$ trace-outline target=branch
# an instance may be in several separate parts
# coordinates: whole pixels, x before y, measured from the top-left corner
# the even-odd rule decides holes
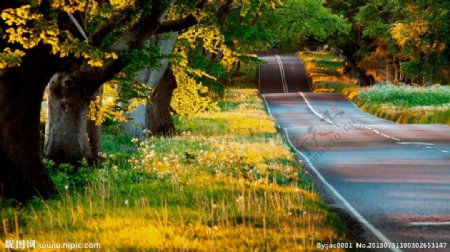
[[[219,23],[223,23],[223,22],[225,18],[228,13],[232,9],[233,5],[233,0],[227,0],[227,2],[223,5],[220,6],[220,7],[215,14],[216,17]]]
[[[159,28],[157,32],[158,34],[163,33],[177,31],[181,31],[189,28],[197,24],[198,22],[197,18],[192,14],[189,14],[183,18],[176,20],[172,20],[163,22]]]
[[[133,25],[128,31],[121,35],[115,43],[108,48],[108,51],[113,52],[120,53],[136,49],[143,47],[146,41],[155,34],[168,12],[169,6],[161,3],[158,4],[152,3],[151,13],[147,16],[143,17],[140,21]],[[103,67],[93,68],[88,66],[86,62],[83,63],[82,70],[89,78],[91,83],[90,88],[96,89],[106,81],[112,78],[114,74],[116,74],[124,68],[128,62],[126,59],[120,59],[116,60],[112,59],[108,59],[104,61]]]
[[[157,34],[159,34],[169,32],[181,31],[189,28],[197,24],[200,21],[191,13],[184,17],[177,20],[172,20],[163,22],[157,32]],[[201,0],[194,8],[198,11],[203,11],[205,10],[207,6],[208,0]]]
[[[110,19],[102,26],[95,31],[90,37],[91,37],[92,44],[95,46],[100,46],[104,40],[110,33],[116,29],[118,25],[126,23],[131,20],[135,16],[133,15],[134,9],[132,8],[128,8],[124,10],[119,14],[114,16]]]

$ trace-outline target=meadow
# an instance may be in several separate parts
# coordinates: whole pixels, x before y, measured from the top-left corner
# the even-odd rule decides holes
[[[255,89],[228,89],[215,111],[198,114],[192,117],[174,117],[179,134],[171,138],[155,137],[144,140],[134,139],[123,135],[120,124],[112,124],[103,128],[104,162],[96,170],[81,164],[80,169],[67,165],[57,165],[47,160],[46,165],[61,194],[51,200],[43,200],[37,197],[27,205],[15,205],[10,201],[1,201],[0,215],[2,220],[0,247],[5,240],[35,240],[39,249],[39,244],[68,242],[99,243],[104,251],[178,251],[182,250],[209,251],[306,251],[315,250],[317,242],[331,242],[348,241],[346,228],[339,218],[321,201],[307,173],[275,130],[274,123],[267,114]]]
[[[395,84],[387,82],[381,82],[369,87],[360,87],[355,85],[356,81],[342,74],[344,61],[330,52],[301,52],[297,54],[304,62],[308,72],[312,80],[314,92],[334,92],[341,93],[351,100],[363,110],[379,117],[401,123],[434,123],[450,125],[450,87],[443,85],[434,85],[429,87],[423,86],[403,84],[404,83]]]

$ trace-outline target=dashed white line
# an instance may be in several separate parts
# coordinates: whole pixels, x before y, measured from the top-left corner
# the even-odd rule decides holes
[[[413,222],[409,223],[409,225],[416,226],[450,226],[450,221],[445,221],[447,222]]]
[[[303,98],[307,105],[310,110],[317,116],[323,120],[326,121],[331,124],[337,126],[334,122],[327,118],[323,117],[323,115],[316,111],[311,105],[304,95],[303,92],[299,92],[300,96]]]
[[[299,155],[303,158],[310,168],[322,182],[344,205],[353,215],[357,220],[369,230],[381,241],[387,244],[393,243],[380,231],[376,228],[355,209],[336,189],[326,180],[318,170],[312,163],[307,156],[300,151],[294,146],[289,137],[289,134],[286,128],[282,128],[276,123],[278,128],[283,129],[287,139],[288,143],[296,152]],[[262,96],[268,112],[271,117],[275,119],[273,116],[270,108],[264,94]],[[391,250],[396,252],[400,252],[402,250],[395,248],[391,248]],[[316,114],[320,117],[323,118],[320,114]]]
[[[299,92],[300,96],[304,99],[310,110],[319,117],[324,120],[336,126],[340,126],[338,125],[332,121],[326,118],[321,114],[314,109],[308,100],[303,93],[304,92]],[[379,131],[373,128],[366,125],[361,125],[360,127],[367,129],[377,134],[390,139],[397,141],[401,141],[401,140],[395,137],[382,133]],[[355,126],[357,126],[356,124]]]
[[[420,145],[427,146],[431,146],[436,145],[432,143],[418,142],[399,142],[396,144],[407,145]]]
[[[442,150],[443,153],[448,153],[450,152],[446,150]]]

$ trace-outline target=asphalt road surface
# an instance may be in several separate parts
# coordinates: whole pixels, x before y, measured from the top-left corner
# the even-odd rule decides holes
[[[420,251],[426,248],[441,251],[445,250],[450,251],[450,127],[442,125],[402,125],[375,117],[361,111],[343,96],[339,94],[311,93],[303,65],[296,56],[275,56],[260,57],[268,63],[260,65],[258,83],[259,89],[269,112],[275,120],[280,131],[284,133],[289,143],[312,172],[325,192],[332,200],[334,207],[341,209],[359,222],[365,231],[363,236],[369,244],[359,244],[360,246],[387,247],[386,251]],[[417,247],[412,250],[407,247]]]

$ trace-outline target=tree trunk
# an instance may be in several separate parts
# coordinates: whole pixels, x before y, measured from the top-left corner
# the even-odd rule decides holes
[[[161,80],[159,84],[152,94],[151,101],[148,101],[146,107],[146,128],[152,136],[161,135],[169,136],[175,134],[175,127],[171,117],[170,108],[170,104],[172,97],[173,92],[176,87],[176,83],[175,78],[171,70],[168,69]]]
[[[56,73],[53,77],[49,84],[48,93],[48,113],[45,132],[45,136],[44,153],[47,158],[51,159],[57,163],[68,163],[76,165],[81,160],[89,155],[88,147],[86,143],[87,133],[87,115],[91,99],[94,95],[84,89],[80,88],[72,78],[71,74],[61,73]]]
[[[96,125],[95,121],[88,120],[87,123],[87,134],[86,145],[88,149],[86,151],[87,155],[86,157],[89,164],[94,166],[98,166],[100,163],[102,157],[99,154],[103,152],[101,138],[102,126],[100,125]]]
[[[103,151],[102,146],[101,139],[102,125],[97,125],[95,121],[88,119],[87,122],[87,136],[86,141],[87,151],[87,155],[86,157],[89,164],[94,166],[98,166],[102,158],[99,154]],[[97,96],[100,97],[100,107],[102,104],[103,88],[101,87],[96,93],[94,97],[94,101]]]
[[[400,80],[399,65],[398,61],[394,58],[393,64],[394,68],[394,83],[399,83]]]
[[[40,110],[45,86],[52,73],[56,70],[58,59],[48,55],[48,50],[44,48],[36,48],[29,51],[25,57],[20,67],[13,68],[0,71],[0,194],[0,198],[12,198],[22,202],[34,196],[46,197],[56,192],[55,186],[45,170],[42,160],[39,129],[40,119]]]
[[[139,104],[137,108],[132,112],[130,113],[131,121],[125,123],[125,130],[128,135],[135,137],[142,138],[143,136],[143,130],[147,128],[151,128],[151,126],[146,125],[146,122],[153,121],[157,118],[147,118],[147,116],[151,114],[146,113],[146,105]],[[147,69],[140,72],[137,77],[138,81],[146,83],[147,86],[156,90],[163,77],[168,68],[169,64],[169,59],[160,59],[160,65],[158,69]],[[158,41],[157,43],[160,48],[161,53],[167,55],[172,54],[178,37],[178,32],[170,32],[168,33],[161,34],[155,39]]]
[[[390,68],[389,63],[390,62],[386,61],[385,80],[387,81],[391,81]]]
[[[357,68],[358,76],[358,85],[363,87],[365,86],[369,86],[374,84],[375,82],[375,80],[373,76],[372,75],[368,75],[363,69]]]

